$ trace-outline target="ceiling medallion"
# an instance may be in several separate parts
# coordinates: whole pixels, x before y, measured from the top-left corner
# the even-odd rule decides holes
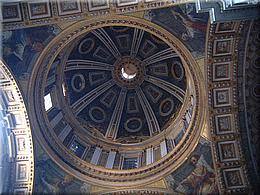
[[[40,130],[35,132],[42,146],[59,166],[76,177],[98,185],[102,183],[108,187],[142,185],[167,174],[177,168],[192,151],[197,143],[204,123],[205,110],[200,104],[204,96],[201,73],[198,66],[190,53],[179,40],[167,31],[156,25],[143,20],[126,16],[118,16],[104,19],[84,21],[79,22],[62,32],[48,45],[39,58],[34,70],[34,76],[30,82],[32,86],[30,99],[33,103],[29,107],[35,122],[32,128]],[[51,96],[51,108],[45,111],[44,100],[46,96]],[[53,83],[48,81],[53,80],[52,75],[56,76]]]
[[[142,63],[139,59],[133,58],[129,56],[124,56],[116,61],[114,65],[113,73],[113,77],[119,86],[124,87],[131,89],[133,89],[136,87],[141,85],[144,80],[144,68]]]

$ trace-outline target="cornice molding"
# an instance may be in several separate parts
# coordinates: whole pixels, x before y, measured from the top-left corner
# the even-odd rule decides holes
[[[260,5],[258,0],[250,0],[246,3],[234,3],[233,1],[225,0],[216,0],[212,1],[202,0],[196,0],[196,9],[198,13],[208,12],[209,14],[211,23],[224,22],[238,20],[245,20],[259,18],[259,5]]]

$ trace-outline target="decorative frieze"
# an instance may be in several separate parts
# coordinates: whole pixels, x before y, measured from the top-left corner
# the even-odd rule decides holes
[[[59,22],[70,21],[77,21],[88,18],[94,18],[98,16],[105,16],[130,13],[172,6],[181,3],[182,1],[174,2],[176,1],[162,0],[157,1],[151,0],[147,0],[143,1],[137,0],[127,0],[129,1],[119,0],[114,1],[112,0],[88,0],[82,1],[78,0],[72,1],[46,0],[40,0],[36,1],[28,1],[13,3],[3,3],[2,9],[3,21],[3,30],[10,30],[28,27],[44,25],[49,24],[54,24]]]

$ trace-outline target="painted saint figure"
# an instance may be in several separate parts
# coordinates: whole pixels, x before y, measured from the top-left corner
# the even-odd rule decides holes
[[[196,154],[190,158],[190,163],[195,167],[194,169],[188,177],[182,181],[176,189],[178,191],[184,191],[182,190],[186,188],[183,186],[186,186],[192,189],[192,193],[195,194],[212,194],[217,193],[217,188],[216,184],[214,171],[208,164],[205,159],[203,155],[200,156]]]

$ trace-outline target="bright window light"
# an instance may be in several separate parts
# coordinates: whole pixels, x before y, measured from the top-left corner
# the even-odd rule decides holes
[[[52,102],[50,93],[44,97],[45,110],[48,111],[51,107],[52,109]]]
[[[127,74],[124,69],[123,67],[121,70],[122,76],[126,79],[133,79],[136,75],[136,73],[132,74]]]

